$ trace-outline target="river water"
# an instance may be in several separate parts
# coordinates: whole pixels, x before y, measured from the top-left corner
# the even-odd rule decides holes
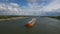
[[[50,18],[44,17],[30,17],[26,18],[19,19],[11,20],[4,20],[0,21],[0,34],[60,34],[60,20]],[[36,18],[36,22],[34,26],[32,27],[28,27],[24,26],[27,22],[31,20],[32,18]]]

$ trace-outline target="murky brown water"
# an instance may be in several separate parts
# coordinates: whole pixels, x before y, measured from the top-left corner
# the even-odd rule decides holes
[[[24,25],[30,20],[31,20],[32,17],[28,17],[30,18],[26,18],[14,20],[10,20],[0,21],[0,34],[60,34],[60,20],[54,19],[43,17],[34,17],[37,19],[35,25],[32,27],[25,27]]]

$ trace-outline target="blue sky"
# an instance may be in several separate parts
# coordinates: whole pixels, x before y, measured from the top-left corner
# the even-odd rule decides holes
[[[38,16],[36,15],[41,16],[60,16],[60,0],[0,0],[0,15],[31,15],[35,16],[33,15]]]

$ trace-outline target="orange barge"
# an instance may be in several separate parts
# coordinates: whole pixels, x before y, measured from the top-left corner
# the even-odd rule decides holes
[[[26,24],[25,25],[25,26],[32,27],[35,23],[36,19],[34,18]]]

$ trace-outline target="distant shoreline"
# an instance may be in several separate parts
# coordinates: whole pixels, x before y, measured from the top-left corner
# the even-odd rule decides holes
[[[1,20],[8,20],[17,19],[26,18],[28,17],[10,17],[12,18],[7,18],[3,19],[5,18],[0,19]]]
[[[49,18],[59,19],[60,21],[60,16],[50,16]]]

